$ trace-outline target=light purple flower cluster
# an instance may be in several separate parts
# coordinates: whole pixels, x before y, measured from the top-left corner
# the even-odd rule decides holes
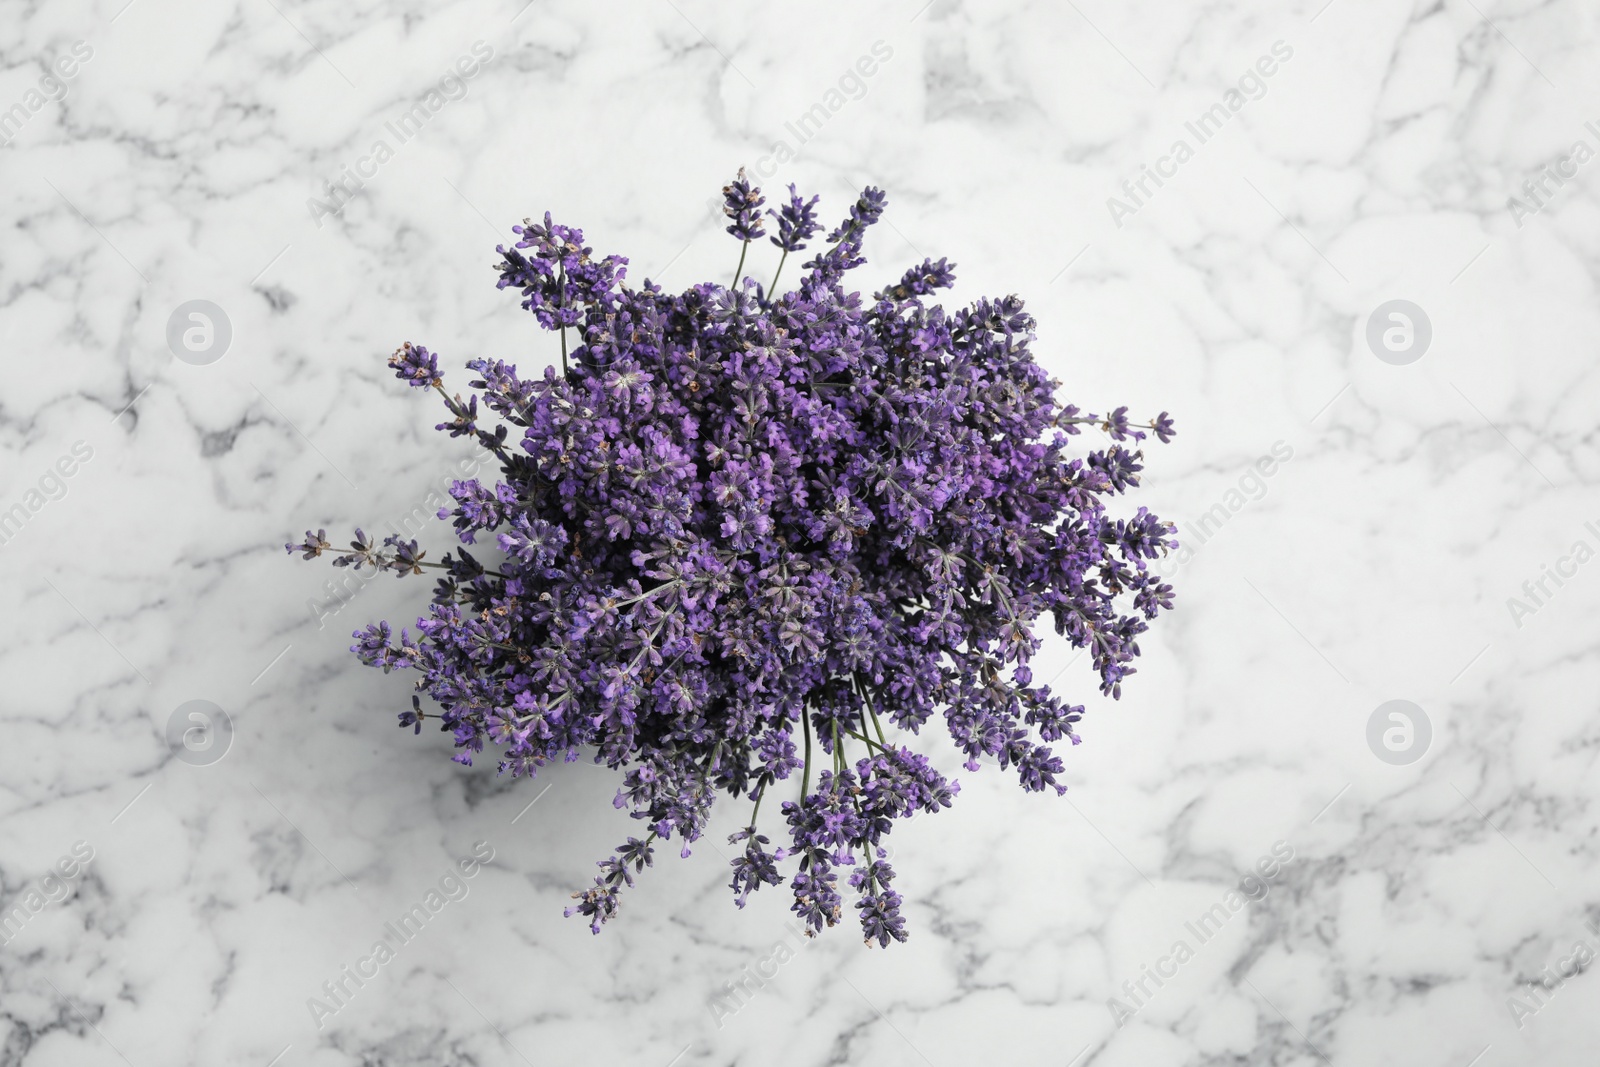
[[[1121,407],[1102,417],[1054,402],[1054,383],[1028,352],[1034,323],[1015,295],[949,311],[925,298],[954,282],[949,263],[925,261],[869,301],[842,286],[886,200],[869,186],[806,264],[797,289],[780,293],[743,275],[748,246],[764,235],[761,194],[741,175],[724,190],[730,232],[743,243],[734,287],[704,282],[678,294],[624,285],[625,259],[594,259],[580,231],[550,221],[518,227],[515,247],[500,249],[500,283],[562,340],[563,366],[527,380],[502,361],[472,360],[471,398],[445,393],[434,353],[408,342],[389,362],[403,381],[439,392],[451,416],[439,429],[474,437],[499,460],[499,480],[455,482],[448,517],[463,545],[497,549],[493,568],[463,547],[431,563],[414,540],[356,538],[334,564],[413,574],[442,570],[430,610],[414,634],[379,623],[355,634],[363,663],[420,672],[403,727],[438,719],[466,765],[489,744],[513,776],[586,755],[624,774],[617,799],[648,831],[619,847],[574,907],[598,933],[661,839],[698,840],[721,792],[754,802],[731,877],[739,906],[792,861],[793,910],[814,932],[841,920],[841,868],[869,944],[907,937],[884,841],[896,820],[948,807],[959,788],[907,744],[937,715],[974,772],[986,758],[1017,773],[1024,790],[1064,792],[1052,741],[1070,740],[1083,711],[1032,680],[1033,622],[1047,612],[1071,645],[1088,650],[1105,693],[1118,697],[1141,633],[1174,596],[1147,564],[1175,545],[1171,526],[1141,507],[1130,518],[1107,515],[1107,499],[1138,484],[1146,429],[1165,443],[1174,432],[1167,414],[1136,428]],[[785,260],[817,237],[816,205],[791,189],[770,239]],[[781,795],[782,847],[757,828],[767,792]],[[1108,445],[1073,457],[1068,440],[1087,424],[1104,431]],[[287,548],[310,559],[332,550],[322,530]]]

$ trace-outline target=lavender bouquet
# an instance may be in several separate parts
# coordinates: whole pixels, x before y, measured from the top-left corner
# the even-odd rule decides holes
[[[841,921],[843,869],[869,945],[907,937],[884,841],[896,820],[949,807],[959,788],[909,745],[936,714],[973,772],[987,756],[1031,790],[1065,792],[1052,742],[1070,739],[1083,712],[1032,679],[1033,621],[1049,611],[1059,634],[1089,652],[1103,692],[1117,698],[1148,620],[1172,606],[1173,591],[1147,565],[1175,545],[1172,526],[1141,507],[1128,518],[1107,515],[1107,500],[1138,485],[1146,430],[1165,443],[1174,432],[1167,414],[1135,427],[1122,407],[1100,417],[1054,401],[1054,383],[1030,356],[1033,321],[1015,295],[948,312],[929,297],[954,282],[951,264],[926,260],[868,301],[843,286],[886,199],[869,186],[806,262],[796,289],[779,291],[784,264],[817,238],[816,200],[794,192],[774,212],[742,173],[723,192],[740,259],[731,286],[703,282],[679,294],[625,286],[625,258],[594,259],[580,231],[550,221],[517,227],[514,247],[497,247],[499,282],[561,340],[561,366],[529,379],[501,360],[473,359],[470,396],[446,393],[434,352],[407,342],[389,363],[413,388],[437,390],[450,416],[438,429],[474,438],[498,460],[498,481],[455,481],[448,517],[462,545],[432,563],[415,540],[355,538],[333,564],[411,575],[439,571],[430,609],[412,633],[381,622],[355,634],[362,663],[419,674],[402,728],[437,719],[466,765],[489,743],[513,777],[585,755],[623,774],[615,803],[642,823],[572,907],[598,932],[661,841],[699,839],[719,793],[751,802],[749,822],[733,836],[732,887],[739,905],[791,864],[792,909],[813,933]],[[771,223],[779,261],[767,287],[744,275],[747,254]],[[1068,440],[1090,424],[1107,435],[1106,447],[1071,456]],[[758,816],[770,792],[783,827],[775,849]],[[321,530],[288,549],[309,559],[333,551]]]

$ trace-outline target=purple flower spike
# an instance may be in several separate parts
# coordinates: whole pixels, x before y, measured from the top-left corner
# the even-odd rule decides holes
[[[785,252],[802,251],[810,239],[822,227],[816,218],[815,206],[820,198],[814,195],[808,200],[802,198],[791,183],[789,201],[781,210],[767,212],[778,220],[778,233],[770,239],[773,244]]]
[[[754,241],[764,235],[760,208],[766,202],[759,189],[752,186],[746,176],[745,170],[741,168],[736,179],[724,187],[724,212],[732,221],[725,231],[743,241]]]

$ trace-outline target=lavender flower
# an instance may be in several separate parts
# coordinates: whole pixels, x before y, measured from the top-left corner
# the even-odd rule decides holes
[[[725,231],[745,242],[759,239],[764,233],[760,208],[766,202],[759,189],[751,186],[742,167],[736,179],[724,187],[724,213],[733,221]]]
[[[746,177],[745,170],[741,168],[735,180],[724,187],[724,213],[734,221],[725,230],[742,241],[739,262],[734,275],[733,285],[737,287],[743,277],[743,267],[750,242],[763,236],[764,232],[760,208],[766,201],[758,188],[752,187]]]
[[[792,910],[812,932],[840,923],[848,890],[866,942],[885,946],[908,935],[885,844],[897,821],[949,808],[960,788],[911,745],[938,723],[972,772],[987,763],[1016,774],[1025,791],[1063,793],[1065,766],[1052,744],[1076,745],[1084,709],[1034,681],[1035,623],[1046,614],[1071,645],[1087,650],[1103,692],[1118,697],[1149,623],[1174,600],[1149,563],[1176,546],[1171,525],[1145,510],[1112,515],[1112,499],[1139,486],[1145,438],[1172,439],[1170,416],[1135,424],[1122,406],[1101,417],[1055,401],[1055,384],[1031,357],[1034,321],[1016,296],[949,310],[927,299],[955,282],[949,262],[926,260],[868,301],[843,285],[886,201],[881,190],[865,189],[789,291],[776,291],[783,260],[820,233],[814,206],[791,186],[771,241],[782,252],[770,292],[742,276],[749,243],[764,235],[761,194],[742,173],[723,190],[730,233],[742,243],[733,286],[702,283],[678,294],[624,285],[626,259],[595,259],[579,231],[551,220],[516,227],[514,247],[500,247],[499,286],[516,289],[535,321],[562,336],[562,365],[526,379],[503,361],[471,360],[468,397],[446,393],[435,352],[406,343],[389,362],[403,382],[438,393],[449,414],[440,431],[473,439],[498,460],[496,479],[456,481],[441,512],[462,544],[498,555],[492,567],[459,547],[434,562],[417,542],[356,534],[347,552],[335,554],[321,529],[285,549],[309,560],[331,552],[335,565],[438,577],[432,601],[413,633],[380,622],[357,632],[353,651],[368,666],[416,671],[418,696],[398,720],[414,731],[435,720],[464,765],[488,749],[503,772],[534,777],[548,762],[586,757],[619,773],[616,804],[642,823],[568,909],[600,931],[661,842],[677,839],[683,854],[703,835],[720,794],[751,801],[729,882],[737,903],[787,878]],[[1112,443],[1073,455],[1070,445],[1085,424],[1100,427]],[[786,840],[776,849],[759,822],[769,792]]]
[[[771,238],[771,242],[785,253],[805,249],[807,241],[822,227],[816,218],[815,207],[820,198],[814,195],[808,200],[801,197],[792,183],[791,185],[789,202],[778,211],[769,210],[769,214],[778,220],[778,234]]]

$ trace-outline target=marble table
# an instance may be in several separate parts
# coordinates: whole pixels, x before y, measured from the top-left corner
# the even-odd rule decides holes
[[[0,1064],[249,1067],[568,1064],[1285,1065],[1485,1067],[1592,1063],[1600,998],[1600,776],[1600,495],[1600,304],[1600,32],[1592,5],[1501,3],[921,0],[776,8],[687,0],[308,3],[304,0],[17,0],[0,30],[0,303],[0,573],[7,623],[0,651]],[[541,366],[559,357],[489,269],[512,224],[548,210],[669,287],[732,270],[714,199],[741,164],[771,191],[799,182],[834,219],[864,183],[887,189],[890,211],[867,243],[871,286],[929,255],[957,262],[957,300],[1017,292],[1039,319],[1037,353],[1076,404],[1175,414],[1179,438],[1148,453],[1142,502],[1179,521],[1185,552],[1163,563],[1179,592],[1118,703],[1098,697],[1087,664],[1052,636],[1039,671],[1088,706],[1062,798],[1023,794],[992,768],[967,775],[956,807],[896,833],[912,940],[869,950],[850,927],[798,940],[778,893],[732,908],[722,836],[661,860],[601,937],[561,910],[628,827],[610,772],[579,762],[518,782],[450,762],[448,738],[395,729],[408,682],[357,666],[347,635],[371,619],[415,616],[418,588],[391,580],[340,584],[282,551],[306,527],[418,528],[473,448],[432,432],[440,413],[393,380],[383,361],[400,342]]]

